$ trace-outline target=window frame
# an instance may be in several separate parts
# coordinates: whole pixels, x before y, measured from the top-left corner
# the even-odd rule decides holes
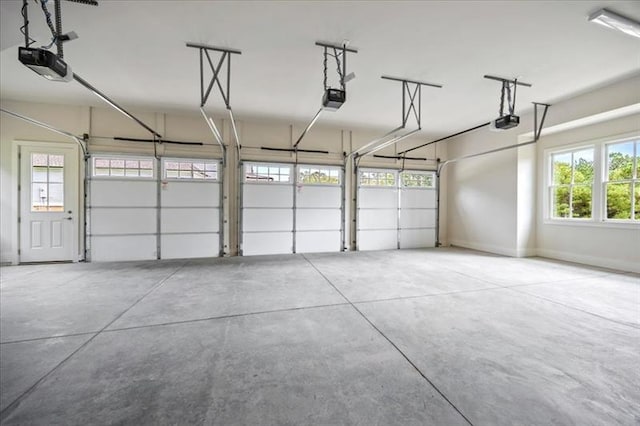
[[[436,181],[437,177],[435,171],[419,170],[403,170],[398,173],[398,179],[399,187],[404,190],[436,190]],[[405,174],[405,173],[409,174],[420,175],[427,175],[431,176],[431,186],[411,186],[405,185],[401,175]]]
[[[90,170],[90,176],[91,180],[122,180],[145,181],[155,181],[157,178],[157,161],[154,157],[150,157],[138,155],[123,154],[105,153],[91,153]],[[151,169],[152,173],[151,176],[126,176],[126,163],[123,169],[125,174],[121,176],[111,175],[96,175],[96,168],[95,163],[97,159],[121,160],[128,161],[134,160],[141,161],[151,161],[152,165]],[[111,170],[111,164],[108,169]],[[139,167],[138,170],[142,170]]]
[[[215,183],[221,182],[220,176],[221,168],[221,160],[217,158],[196,158],[188,157],[190,158],[182,157],[162,157],[161,170],[161,181],[184,182],[192,182]],[[167,170],[166,163],[168,162],[178,162],[176,163],[187,162],[192,163],[192,177],[166,177]],[[193,178],[193,163],[201,163],[205,164],[205,170],[207,163],[213,163],[216,165],[215,178]]]
[[[583,145],[581,144],[572,148],[566,147],[563,149],[555,150],[549,153],[547,161],[548,165],[548,182],[546,187],[548,203],[547,214],[550,219],[556,221],[568,221],[572,222],[579,221],[591,221],[597,216],[596,211],[598,207],[595,203],[595,191],[597,175],[596,171],[597,165],[597,149],[596,145],[592,144]],[[575,183],[574,178],[575,174],[574,153],[588,150],[592,150],[593,154],[593,169],[594,175],[591,184],[579,183]],[[573,191],[575,187],[591,187],[591,213],[590,217],[573,217]],[[553,164],[553,156],[563,154],[571,154],[571,182],[567,184],[555,184],[553,180],[553,175],[554,169]],[[557,217],[553,215],[554,207],[554,189],[564,187],[569,188],[569,199],[570,217]]]
[[[400,171],[397,169],[371,168],[364,168],[358,170],[357,179],[357,186],[367,188],[387,188],[398,189],[399,185],[400,177],[399,179]],[[394,175],[394,183],[391,185],[372,185],[368,184],[364,185],[362,183],[362,177],[363,169],[367,172],[384,173],[388,173]]]
[[[604,191],[606,183],[608,162],[606,155],[606,149],[607,145],[632,141],[640,141],[640,134],[636,131],[563,145],[546,148],[543,152],[543,158],[544,188],[541,193],[542,197],[542,221],[544,225],[578,226],[633,229],[637,229],[640,224],[640,220],[612,219],[606,219],[606,195]],[[556,218],[552,216],[553,200],[551,189],[553,185],[553,172],[552,155],[566,152],[576,151],[594,147],[594,178],[592,192],[592,218]],[[639,164],[638,170],[640,173],[640,161]]]
[[[244,184],[275,185],[293,185],[296,181],[296,169],[295,164],[291,163],[266,162],[254,161],[246,161],[241,164],[241,169],[242,177],[241,182]],[[287,168],[290,170],[288,181],[279,181],[269,179],[270,176],[268,172],[265,179],[247,179],[246,167],[252,165],[257,166]],[[284,175],[278,172],[278,176],[282,176]]]
[[[311,186],[318,187],[323,186],[334,187],[338,187],[342,185],[344,180],[344,172],[342,166],[330,165],[306,164],[298,164],[295,169],[295,181],[296,185],[301,186]],[[300,182],[300,173],[302,168],[306,168],[323,170],[334,171],[334,170],[338,172],[338,182],[334,183],[328,182]]]
[[[33,151],[28,155],[30,156],[29,163],[29,191],[30,205],[29,209],[30,213],[57,213],[64,212],[66,208],[65,189],[65,171],[68,166],[64,164],[66,155],[57,153],[53,154],[49,152],[39,152]],[[41,185],[46,186],[46,197],[38,196],[43,201],[46,199],[46,205],[35,206],[34,185],[38,185],[42,191]],[[51,186],[61,186],[61,191],[62,205],[51,205]],[[51,181],[51,168],[61,169],[61,181]],[[45,180],[37,180],[34,178],[36,169],[45,167],[46,176]],[[45,155],[47,165],[35,165],[34,160],[36,155]],[[50,161],[51,157],[62,157],[62,166],[51,166]]]
[[[604,222],[615,224],[640,224],[640,219],[635,219],[635,188],[640,185],[640,179],[638,165],[638,156],[640,156],[640,135],[636,135],[630,137],[604,142],[602,148],[603,167],[602,178],[600,183],[602,187],[601,190],[603,195],[602,204],[602,218]],[[609,181],[609,168],[608,147],[612,145],[622,144],[631,142],[633,146],[633,153],[632,157],[633,165],[631,178],[617,181]],[[607,186],[609,183],[630,184],[631,189],[630,196],[630,219],[624,219],[608,218],[607,205],[608,205]]]

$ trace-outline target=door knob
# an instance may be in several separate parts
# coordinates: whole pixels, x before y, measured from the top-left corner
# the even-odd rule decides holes
[[[74,218],[70,217],[66,217],[63,219],[67,220],[71,220]]]

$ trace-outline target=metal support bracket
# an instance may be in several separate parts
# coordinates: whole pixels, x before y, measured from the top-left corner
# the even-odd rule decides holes
[[[421,128],[421,90],[422,86],[426,86],[438,88],[442,88],[442,85],[430,83],[387,76],[384,75],[380,78],[390,80],[402,82],[402,98],[403,102],[402,109],[402,128],[406,127],[407,123],[412,112],[418,127]]]
[[[187,42],[185,46],[198,49],[199,53],[200,83],[200,110],[204,118],[211,130],[218,144],[221,145],[224,155],[224,144],[219,130],[211,118],[205,113],[204,108],[208,100],[215,85],[224,102],[225,107],[228,111],[237,150],[239,151],[241,147],[235,119],[231,106],[230,99],[231,83],[231,56],[234,54],[242,54],[240,50],[219,47],[198,43]],[[207,67],[204,60],[205,58],[212,75],[210,80],[205,90],[205,71]],[[212,51],[220,55],[216,64],[212,59]],[[225,84],[222,83],[221,75],[226,75]]]
[[[422,86],[427,86],[441,89],[443,85],[382,75],[382,79],[397,81],[402,83],[402,125],[381,137],[366,144],[358,149],[351,152],[348,156],[353,156],[357,159],[374,153],[386,147],[397,143],[421,130],[421,98]],[[411,117],[413,117],[418,128],[400,136],[395,133],[405,128]]]
[[[548,109],[551,105],[549,104],[534,102],[532,102],[534,106],[534,141],[538,141],[541,135],[541,134]],[[541,118],[538,124],[538,107],[544,107]]]

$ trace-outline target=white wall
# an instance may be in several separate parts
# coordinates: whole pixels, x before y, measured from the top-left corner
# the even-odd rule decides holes
[[[548,239],[549,228],[541,228],[541,195],[539,191],[543,184],[541,168],[541,152],[548,146],[575,143],[579,135],[607,135],[638,130],[638,119],[633,117],[618,121],[602,123],[577,130],[565,135],[543,136],[536,145],[501,152],[458,162],[448,165],[448,238],[451,244],[513,256],[541,255],[624,269],[633,269],[628,264],[629,258],[621,257],[626,251],[607,251],[604,247],[622,243],[623,248],[638,242],[637,232],[623,233],[618,230],[593,230],[592,239],[588,244],[583,231],[569,231],[569,227],[558,233],[566,233],[556,241]],[[557,103],[550,108],[544,128],[584,118],[636,104],[640,102],[640,74],[627,79]],[[531,132],[533,127],[532,113],[521,115],[521,125],[515,129],[499,133],[481,129],[451,140],[448,146],[448,157],[454,158],[523,142],[521,135]]]
[[[89,151],[153,155],[152,144],[116,141],[113,137],[149,138],[149,132],[111,108],[28,103],[2,99],[2,108],[31,117],[77,135],[90,134]],[[17,220],[18,214],[17,161],[12,152],[16,140],[67,142],[68,138],[0,113],[0,184],[2,204],[0,210],[0,263],[16,263],[18,258]],[[140,111],[131,111],[141,120],[170,140],[203,141],[205,146],[184,146],[165,144],[158,146],[158,156],[220,158],[220,151],[200,113],[171,113]],[[242,144],[241,160],[294,162],[296,158],[290,153],[266,151],[260,147],[291,148],[307,123],[252,119],[238,121],[238,129]],[[388,129],[371,128],[367,129],[324,125],[321,119],[300,144],[299,148],[325,150],[330,154],[317,154],[299,153],[297,162],[344,165],[343,153],[348,153],[385,133]],[[229,121],[216,115],[216,121],[223,134],[228,153],[224,188],[225,252],[232,255],[237,253],[238,238],[237,231],[237,159]],[[416,157],[446,158],[446,149],[437,144],[411,152]],[[395,146],[381,150],[378,154],[393,155],[400,150],[425,143],[424,137],[412,137]],[[361,161],[362,166],[401,168],[402,163],[398,161],[366,157]],[[434,169],[435,162],[407,161],[405,167],[409,169]],[[351,207],[347,204],[347,219]],[[349,235],[349,220],[345,235]],[[440,239],[446,241],[445,231]],[[446,219],[441,228],[446,230]],[[351,200],[352,196],[347,194],[346,199]]]
[[[538,174],[541,178],[538,190],[537,223],[537,240],[538,254],[542,256],[612,268],[640,272],[640,225],[603,224],[591,225],[546,222],[543,199],[546,195],[545,185],[542,184],[545,171],[544,150],[582,142],[586,142],[623,134],[633,131],[640,135],[640,114],[633,115],[544,137],[539,141],[538,160]]]
[[[1,114],[0,121],[0,263],[15,262],[17,257],[17,247],[18,231],[17,227],[18,207],[18,178],[17,174],[18,166],[17,154],[15,156],[15,141],[20,140],[28,141],[69,142],[68,138],[38,127],[26,125],[25,123]],[[46,105],[29,105],[12,102],[3,102],[2,107],[20,113],[28,113],[33,118],[63,129],[75,134],[81,134],[87,131],[89,120],[88,111],[82,107],[64,106],[53,107]]]

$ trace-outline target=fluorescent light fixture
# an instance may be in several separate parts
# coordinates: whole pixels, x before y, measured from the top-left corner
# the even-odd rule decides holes
[[[589,15],[588,21],[596,23],[609,28],[617,30],[634,37],[640,38],[640,23],[634,20],[611,11],[606,9],[601,9]]]

